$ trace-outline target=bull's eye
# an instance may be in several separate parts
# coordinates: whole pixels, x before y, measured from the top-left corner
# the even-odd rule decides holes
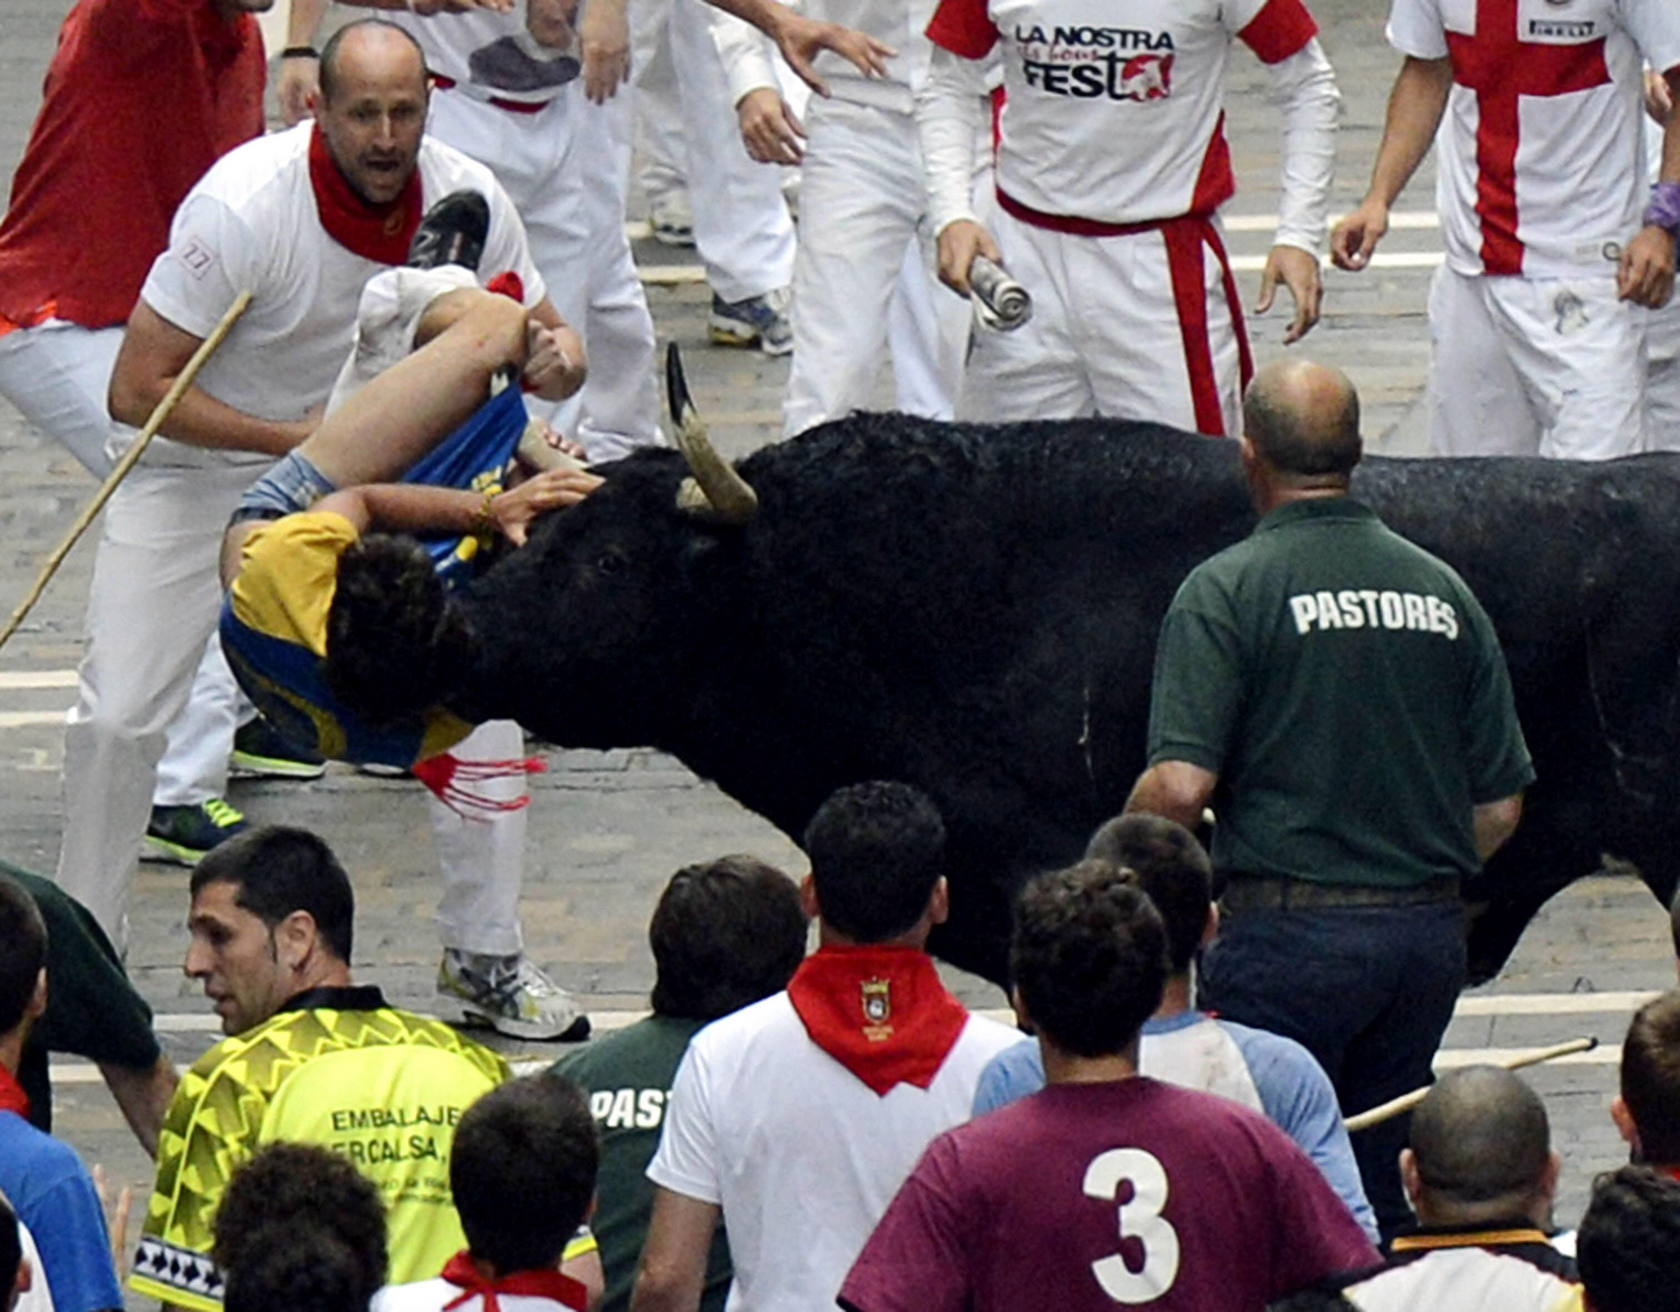
[[[596,568],[600,573],[609,574],[617,572],[625,565],[626,561],[624,554],[617,550],[608,550],[597,559]]]

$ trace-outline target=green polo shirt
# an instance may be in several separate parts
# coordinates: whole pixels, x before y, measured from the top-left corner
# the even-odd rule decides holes
[[[1520,792],[1534,775],[1515,713],[1509,678],[1491,621],[1453,569],[1385,527],[1371,509],[1345,496],[1292,502],[1267,514],[1249,537],[1203,563],[1185,579],[1163,622],[1157,651],[1149,732],[1149,761],[1180,760],[1218,773],[1213,861],[1223,871],[1337,883],[1405,886],[1477,871],[1471,808]]]

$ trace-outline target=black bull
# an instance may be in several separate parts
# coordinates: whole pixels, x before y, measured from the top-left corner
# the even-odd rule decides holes
[[[819,802],[837,786],[871,777],[910,781],[933,796],[948,823],[952,916],[933,944],[948,961],[1002,979],[1012,894],[1031,873],[1076,859],[1093,827],[1120,808],[1143,761],[1152,654],[1160,617],[1187,570],[1253,526],[1234,444],[1133,422],[1079,421],[977,427],[861,413],[758,452],[739,465],[762,507],[745,525],[718,525],[675,506],[684,460],[676,451],[646,451],[605,469],[607,484],[579,507],[540,522],[528,546],[488,572],[465,597],[485,644],[485,659],[462,708],[516,719],[561,746],[662,748],[797,839]],[[1676,693],[1680,638],[1680,457],[1647,456],[1594,465],[1521,459],[1364,461],[1354,488],[1393,528],[1456,566],[1489,611],[1502,639],[1538,775],[1518,834],[1469,887],[1473,973],[1495,974],[1541,903],[1610,853],[1633,862],[1660,899],[1672,894],[1680,861]]]

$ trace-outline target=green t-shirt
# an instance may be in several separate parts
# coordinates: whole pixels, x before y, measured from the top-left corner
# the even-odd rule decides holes
[[[651,1214],[653,1186],[644,1173],[659,1144],[671,1084],[691,1038],[706,1022],[653,1015],[559,1058],[552,1069],[578,1083],[586,1092],[602,1139],[596,1210],[592,1223],[605,1271],[606,1287],[598,1312],[626,1312]],[[720,1224],[710,1249],[701,1312],[722,1312],[733,1275],[724,1230]]]
[[[1149,761],[1181,760],[1218,773],[1213,861],[1222,871],[1340,883],[1404,886],[1479,870],[1473,839],[1472,807],[1521,792],[1534,774],[1517,720],[1508,675],[1492,624],[1456,571],[1385,527],[1372,510],[1344,496],[1295,502],[1268,513],[1251,536],[1203,563],[1185,579],[1163,622],[1157,651],[1149,731]]]
[[[17,1075],[30,1100],[30,1122],[45,1132],[51,1131],[52,1107],[47,1055],[51,1052],[70,1053],[96,1062],[144,1070],[156,1064],[161,1053],[152,1025],[152,1011],[129,982],[115,949],[90,912],[51,881],[0,860],[0,872],[16,880],[35,901],[47,926],[49,994],[46,1012],[30,1034]]]

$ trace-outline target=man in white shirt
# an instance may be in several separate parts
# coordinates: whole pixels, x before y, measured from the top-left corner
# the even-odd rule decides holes
[[[1637,306],[1661,307],[1671,295],[1680,212],[1680,128],[1671,120],[1665,134],[1659,183],[1648,206],[1640,118],[1645,62],[1680,85],[1680,10],[1669,0],[1581,0],[1564,8],[1537,0],[1393,0],[1387,38],[1404,58],[1391,93],[1387,123],[1364,201],[1337,225],[1330,247],[1339,268],[1362,269],[1387,229],[1390,209],[1432,144],[1439,140],[1437,194],[1446,259],[1432,283],[1429,305],[1432,354],[1429,394],[1432,441],[1437,454],[1603,459],[1644,450],[1645,315]]]
[[[403,263],[426,206],[451,192],[477,191],[490,207],[482,267],[517,274],[545,361],[560,353],[570,366],[552,375],[555,396],[575,391],[582,377],[582,349],[549,302],[510,201],[485,168],[422,134],[427,96],[423,59],[411,37],[393,25],[370,21],[342,29],[325,60],[317,122],[253,141],[225,155],[188,194],[141,292],[114,369],[110,402],[115,417],[135,424],[145,417],[242,289],[255,297],[109,505],[90,594],[87,649],[65,752],[66,825],[56,879],[121,943],[138,835],[144,826],[163,729],[180,705],[221,603],[217,561],[222,531],[242,491],[313,429],[351,344],[362,285],[382,268]],[[484,1016],[532,1037],[554,1037],[577,1021],[575,1005],[522,957],[517,905],[525,823],[522,810],[470,822],[437,803],[432,810],[446,884],[438,916],[454,977],[479,977],[506,1017]],[[517,725],[484,724],[461,747],[462,756],[503,760],[523,754]]]
[[[931,1138],[966,1119],[981,1068],[1017,1036],[1007,1027],[968,1013],[945,989],[924,949],[928,932],[947,915],[943,825],[928,798],[904,784],[864,783],[839,790],[818,810],[803,839],[813,867],[802,888],[807,911],[820,922],[820,949],[803,963],[786,990],[713,1023],[696,1036],[676,1076],[660,1145],[647,1171],[656,1188],[653,1215],[632,1300],[633,1312],[692,1312],[699,1304],[711,1239],[721,1213],[736,1274],[728,1305],[736,1312],[800,1312],[832,1305],[846,1272],[897,1189]]]
[[[987,421],[1103,415],[1157,421],[1208,434],[1237,434],[1240,390],[1252,372],[1240,303],[1216,216],[1235,189],[1223,119],[1224,84],[1231,45],[1241,39],[1265,64],[1284,119],[1279,229],[1262,276],[1257,311],[1268,311],[1280,281],[1296,302],[1284,342],[1300,339],[1318,319],[1321,285],[1316,252],[1323,237],[1340,99],[1312,17],[1300,0],[1141,0],[1119,12],[1090,0],[941,0],[927,32],[936,48],[916,108],[943,281],[965,294],[976,253],[1001,261],[1034,297],[1034,318],[1014,332],[978,332],[967,364],[958,414]],[[975,213],[969,196],[982,62],[1001,48],[1005,102],[997,127],[996,192]]]

